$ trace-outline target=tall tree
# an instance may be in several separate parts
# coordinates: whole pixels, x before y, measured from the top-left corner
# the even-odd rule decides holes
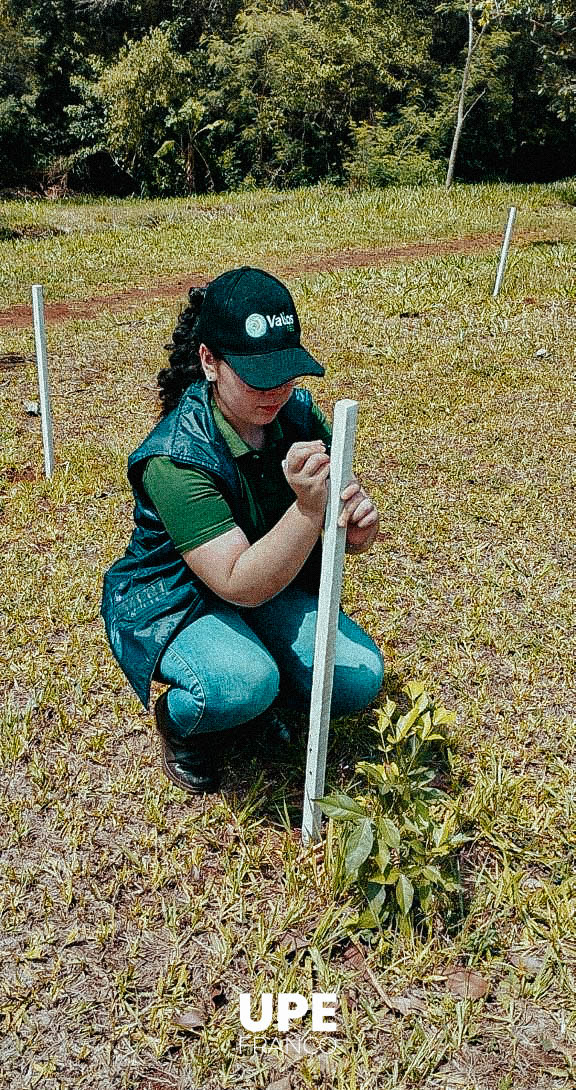
[[[446,190],[452,185],[460,140],[466,119],[485,93],[485,87],[467,104],[467,98],[474,62],[481,51],[486,33],[503,17],[505,10],[500,0],[485,0],[479,4],[476,0],[465,0],[467,23],[467,41],[456,110],[456,117],[445,182]],[[461,4],[456,0],[456,5],[453,3],[441,5],[437,10],[461,10]]]
[[[125,169],[148,191],[195,191],[211,178],[209,168],[198,142],[200,134],[218,127],[219,121],[207,121],[205,105],[197,98],[192,59],[176,52],[167,31],[155,28],[140,41],[127,43],[121,50],[116,62],[103,70],[97,85],[97,93],[104,110],[104,132],[106,145]]]

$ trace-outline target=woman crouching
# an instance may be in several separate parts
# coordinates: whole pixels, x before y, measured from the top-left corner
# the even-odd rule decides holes
[[[171,364],[158,375],[163,417],[128,460],[128,476],[135,496],[134,529],[126,554],[111,567],[104,579],[102,611],[112,651],[144,705],[148,707],[152,679],[169,685],[154,705],[165,773],[180,787],[195,794],[217,790],[231,728],[254,721],[254,730],[262,730],[262,715],[280,697],[283,705],[302,712],[310,707],[321,548],[320,539],[328,493],[330,428],[308,391],[294,386],[299,375],[324,375],[324,370],[300,344],[300,326],[291,295],[282,283],[264,271],[244,266],[222,274],[204,289],[192,289],[169,346]],[[383,678],[381,653],[368,635],[340,610],[337,636],[331,716],[356,713],[376,698]],[[376,507],[355,478],[342,493],[344,505],[339,522],[347,527],[347,551],[363,551],[375,540],[379,523]]]

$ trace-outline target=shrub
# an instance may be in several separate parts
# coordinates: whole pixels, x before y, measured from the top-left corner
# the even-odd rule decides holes
[[[375,123],[365,121],[351,126],[352,140],[352,153],[344,164],[347,178],[353,186],[368,187],[391,185],[412,185],[437,184],[441,177],[443,169],[440,163],[434,161],[423,145],[425,136],[422,119],[414,108],[406,108],[401,114],[400,120],[395,122],[385,115],[377,113]]]
[[[411,707],[403,714],[390,698],[377,714],[377,723],[372,728],[378,736],[377,748],[382,760],[358,762],[355,770],[367,782],[364,792],[355,797],[341,792],[326,796],[319,802],[323,811],[335,824],[336,842],[333,870],[338,884],[345,890],[355,884],[365,903],[362,913],[347,924],[353,930],[367,930],[395,923],[406,933],[415,925],[424,925],[429,932],[442,912],[448,910],[459,885],[455,879],[457,851],[468,838],[458,831],[457,813],[449,797],[437,784],[438,770],[429,766],[441,760],[449,768],[452,755],[441,729],[454,721],[455,715],[442,706],[436,706],[421,683],[412,682],[403,689],[410,699]]]

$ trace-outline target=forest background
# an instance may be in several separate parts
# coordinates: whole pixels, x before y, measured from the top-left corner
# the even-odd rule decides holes
[[[0,189],[64,192],[68,189],[119,195],[162,196],[263,186],[292,187],[325,181],[361,185],[438,183],[446,173],[471,28],[473,47],[464,107],[465,122],[455,175],[461,180],[551,181],[576,172],[576,17],[573,0],[486,0],[480,4],[459,0],[252,0],[0,0]]]

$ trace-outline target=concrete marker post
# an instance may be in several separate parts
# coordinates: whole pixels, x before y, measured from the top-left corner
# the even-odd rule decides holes
[[[52,420],[45,331],[43,290],[42,285],[36,284],[32,286],[32,300],[36,356],[38,376],[41,420],[44,457],[45,475],[48,479],[52,477],[54,464]]]
[[[493,293],[493,299],[498,296],[503,280],[507,261],[508,253],[517,211],[515,206],[511,206],[509,212],[508,220],[503,241],[499,263]]]
[[[341,493],[351,479],[358,408],[358,402],[348,399],[342,399],[336,403],[334,411],[328,503],[325,518],[312,685],[302,827],[302,840],[305,845],[312,839],[319,839],[321,831],[321,811],[315,799],[322,797],[324,790],[326,762],[334,668],[335,648],[341,592],[346,535],[346,528],[336,525],[343,506]]]

